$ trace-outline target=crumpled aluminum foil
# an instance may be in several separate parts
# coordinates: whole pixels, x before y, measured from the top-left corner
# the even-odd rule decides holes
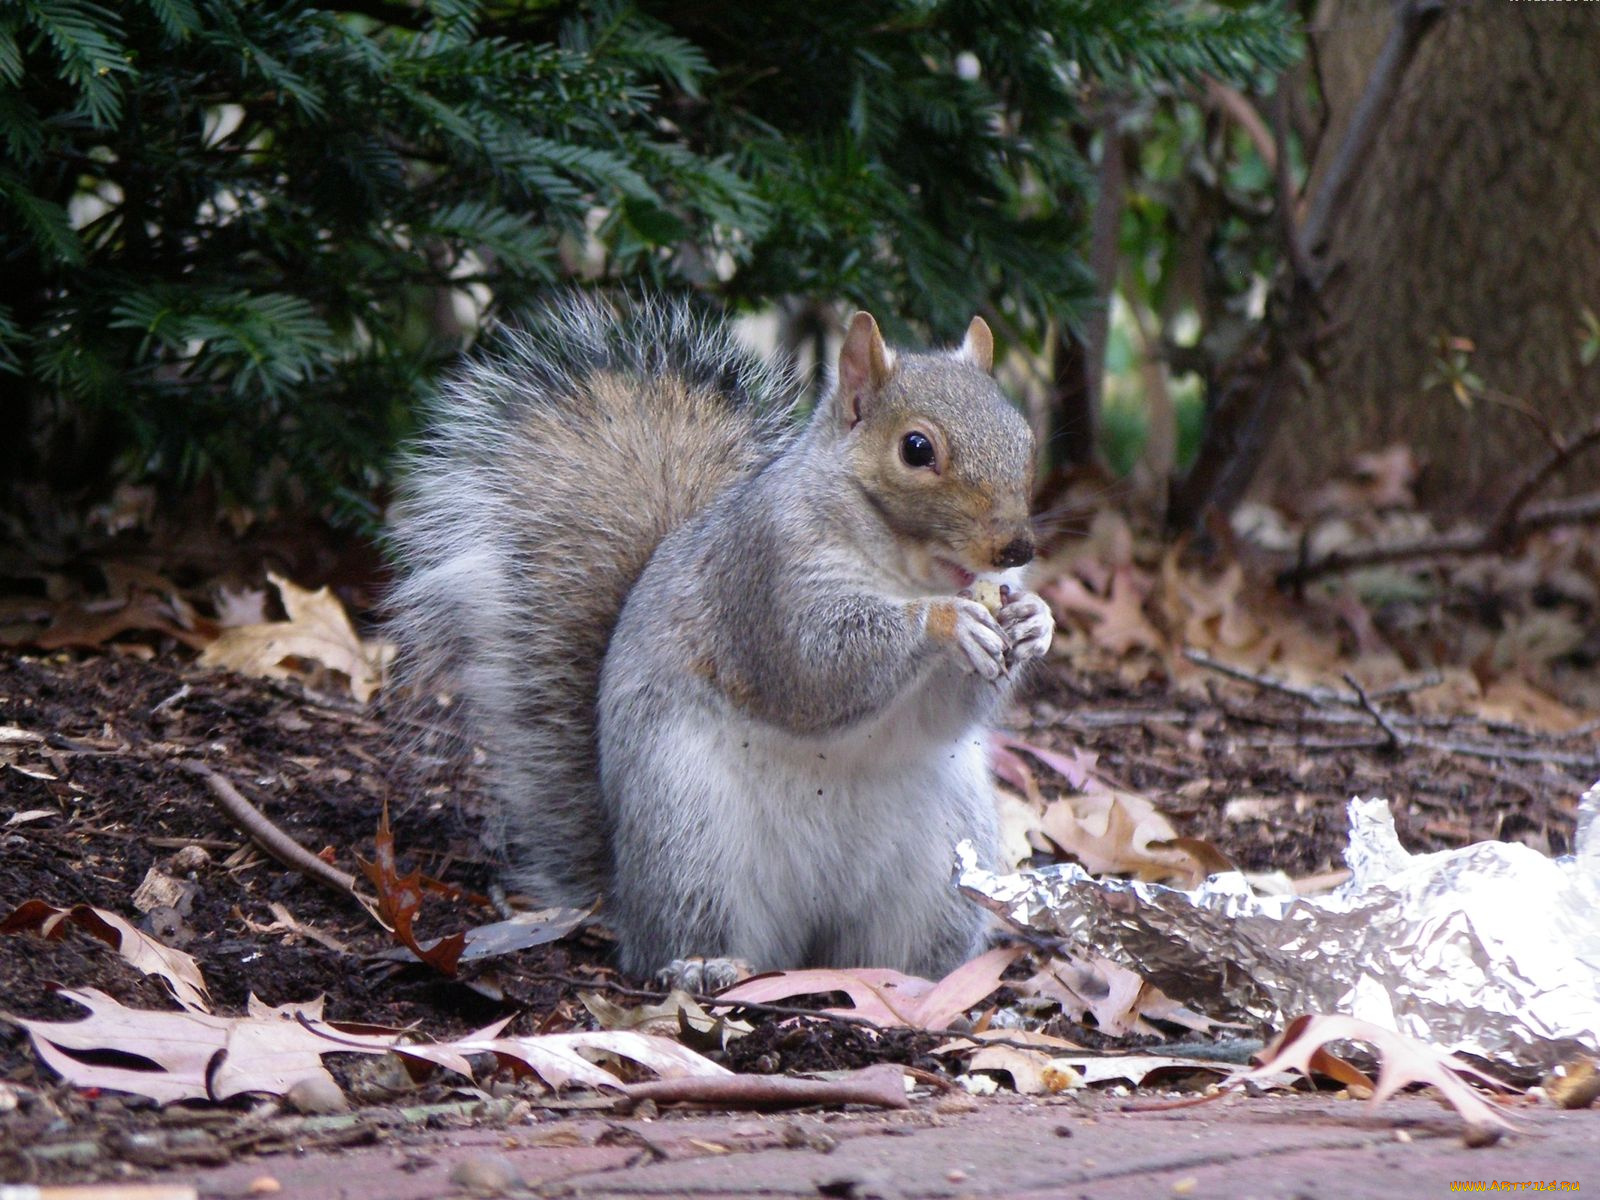
[[[1546,1069],[1578,1052],[1600,1052],[1600,787],[1599,782],[1580,801],[1574,854],[1555,860],[1519,843],[1482,842],[1458,850],[1412,855],[1401,847],[1386,800],[1353,798],[1349,806],[1351,839],[1345,855],[1353,877],[1336,891],[1320,897],[1257,896],[1237,871],[1215,875],[1192,891],[1146,883],[1094,878],[1075,863],[1003,875],[979,868],[970,843],[957,848],[958,883],[962,891],[1025,932],[1061,939],[1068,950],[1096,951],[1131,968],[1170,996],[1217,1018],[1278,1026],[1304,1012],[1357,1016],[1456,1052],[1471,1054],[1522,1074]]]

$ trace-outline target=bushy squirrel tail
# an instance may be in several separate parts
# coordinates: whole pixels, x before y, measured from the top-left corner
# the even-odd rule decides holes
[[[603,892],[610,861],[598,785],[596,706],[601,662],[625,599],[661,538],[711,501],[727,484],[767,462],[785,437],[794,381],[740,346],[726,326],[700,318],[683,302],[640,302],[616,312],[597,299],[575,294],[554,303],[462,368],[441,387],[425,433],[408,455],[391,538],[401,577],[390,598],[392,635],[399,645],[403,676],[418,687],[448,689],[463,701],[467,730],[488,752],[513,881],[548,904],[587,905]]]

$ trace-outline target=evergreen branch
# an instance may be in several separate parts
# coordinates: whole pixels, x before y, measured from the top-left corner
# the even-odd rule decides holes
[[[10,171],[0,170],[0,200],[10,206],[30,233],[40,254],[48,260],[75,266],[83,263],[83,247],[65,209],[59,205],[32,192],[25,183]]]
[[[82,110],[97,127],[108,127],[121,115],[122,79],[129,71],[121,43],[122,30],[116,12],[88,0],[22,0],[21,12],[34,28],[38,38],[48,42],[57,57],[59,77],[78,92]]]

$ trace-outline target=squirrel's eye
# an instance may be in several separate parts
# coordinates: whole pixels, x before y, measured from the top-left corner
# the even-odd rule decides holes
[[[922,468],[934,466],[936,457],[934,445],[927,435],[919,431],[911,431],[903,437],[900,449],[902,459],[909,467]]]

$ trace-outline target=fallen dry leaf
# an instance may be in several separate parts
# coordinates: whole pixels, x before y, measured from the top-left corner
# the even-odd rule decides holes
[[[1095,956],[1087,958],[1058,958],[1017,986],[1020,995],[1037,997],[1057,1003],[1066,1017],[1079,1023],[1091,1018],[1097,1029],[1111,1037],[1138,1036],[1162,1036],[1162,1031],[1148,1022],[1151,1018],[1206,1033],[1220,1024],[1176,1002],[1128,968],[1103,957]]]
[[[116,914],[83,904],[65,910],[35,898],[20,905],[0,924],[0,933],[11,934],[28,931],[52,940],[62,940],[70,927],[79,928],[117,950],[129,963],[142,972],[162,979],[183,1008],[202,1013],[211,1011],[207,989],[201,970],[194,958],[149,936]]]
[[[693,1048],[721,1048],[729,1039],[749,1034],[754,1029],[750,1023],[730,1020],[726,1014],[711,1015],[684,990],[672,990],[661,1003],[630,1007],[616,1003],[598,992],[580,992],[579,1000],[604,1030],[625,1029],[688,1040]]]
[[[1077,1073],[1060,1065],[1047,1052],[1004,1045],[984,1046],[973,1054],[967,1070],[1006,1074],[1011,1078],[1014,1090],[1021,1095],[1056,1094],[1082,1085]]]
[[[1222,1082],[1224,1090],[1291,1070],[1310,1076],[1318,1067],[1317,1056],[1329,1042],[1354,1041],[1370,1045],[1380,1057],[1380,1071],[1369,1102],[1374,1107],[1409,1084],[1431,1084],[1471,1126],[1492,1126],[1515,1130],[1511,1121],[1466,1082],[1469,1077],[1497,1088],[1505,1085],[1455,1056],[1390,1029],[1360,1019],[1340,1015],[1314,1014],[1300,1016],[1291,1021],[1282,1036],[1264,1051],[1264,1061],[1252,1070],[1237,1073]]]
[[[273,678],[292,678],[298,673],[292,664],[297,660],[311,660],[346,677],[353,698],[365,704],[383,683],[392,647],[360,640],[343,606],[326,586],[312,593],[273,573],[267,577],[277,589],[288,616],[287,621],[245,625],[224,630],[199,656],[202,665]]]
[[[499,1062],[521,1076],[534,1075],[554,1090],[573,1083],[596,1088],[621,1088],[624,1081],[580,1052],[624,1059],[646,1067],[665,1079],[730,1077],[732,1072],[667,1038],[622,1029],[501,1038],[490,1031],[435,1045],[409,1045],[396,1048],[406,1057],[430,1062],[472,1076],[464,1057],[476,1054],[493,1054]]]
[[[1563,704],[1537,686],[1523,680],[1507,677],[1495,681],[1488,686],[1476,708],[1477,715],[1488,721],[1499,721],[1562,733],[1578,729],[1586,723],[1585,715]]]
[[[394,839],[385,802],[374,839],[374,859],[370,862],[357,856],[357,861],[377,893],[377,915],[398,943],[420,960],[447,976],[454,976],[466,945],[466,933],[458,931],[425,944],[419,943],[413,931],[413,924],[427,893],[453,895],[459,890],[425,876],[416,869],[402,875],[399,871]]]
[[[853,1008],[841,1011],[885,1027],[906,1027],[916,1029],[941,1029],[998,989],[1004,970],[1024,952],[1019,946],[993,949],[960,966],[937,983],[888,969],[814,969],[780,972],[751,979],[719,994],[718,1002],[772,1003],[800,996],[842,992],[850,998]]]
[[[1089,636],[1095,644],[1115,655],[1124,655],[1136,649],[1159,652],[1166,648],[1166,640],[1144,614],[1145,587],[1136,568],[1122,564],[1113,570],[1106,594],[1099,596],[1074,575],[1065,575],[1039,589],[1039,594],[1048,601],[1064,624],[1073,616],[1088,618]]]
[[[1085,1047],[1071,1040],[1037,1030],[1002,1028],[975,1030],[948,1041],[929,1052],[936,1055],[951,1053],[966,1054],[984,1045],[997,1042],[1018,1044],[1024,1048],[1059,1053],[1063,1052],[1082,1051]]]
[[[325,1021],[320,1000],[271,1008],[251,997],[247,1017],[231,1018],[190,1012],[172,1013],[126,1008],[97,989],[59,992],[90,1010],[90,1017],[76,1022],[48,1022],[6,1017],[27,1030],[42,1060],[74,1086],[107,1088],[146,1096],[160,1103],[202,1099],[221,1101],[250,1091],[280,1096],[297,1084],[312,1079],[333,1084],[320,1059],[328,1053],[397,1054],[473,1078],[469,1055],[490,1054],[518,1073],[536,1075],[554,1089],[573,1082],[595,1087],[622,1088],[623,1079],[580,1054],[627,1059],[668,1078],[729,1075],[726,1069],[668,1039],[624,1031],[500,1037],[510,1017],[452,1042],[407,1043],[404,1031]],[[111,1050],[150,1063],[147,1069],[89,1063],[81,1057]]]
[[[1105,789],[1079,795],[1061,797],[1047,805],[1040,819],[1040,832],[1062,851],[1073,855],[1090,874],[1129,874],[1146,881],[1182,880],[1187,887],[1204,880],[1218,861],[1225,861],[1219,852],[1198,856],[1150,800],[1135,793]]]
[[[43,1022],[8,1016],[8,1020],[26,1029],[40,1058],[72,1086],[105,1088],[142,1095],[164,1104],[182,1100],[222,1100],[251,1091],[279,1095],[301,1080],[317,1075],[332,1081],[321,1064],[321,1055],[334,1052],[387,1053],[402,1035],[397,1031],[376,1035],[322,1022],[321,1001],[270,1008],[251,998],[249,1017],[231,1018],[196,1012],[171,1013],[127,1008],[96,988],[57,993],[91,1010],[89,1018],[74,1022]],[[149,1062],[149,1069],[96,1064],[78,1057],[112,1050]]]
[[[583,924],[596,910],[592,906],[586,909],[562,908],[518,912],[504,920],[470,928],[465,931],[465,946],[460,956],[460,961],[479,961],[559,940]]]
[[[1070,787],[1078,791],[1092,790],[1099,782],[1093,774],[1099,755],[1074,747],[1065,752],[1053,750],[995,730],[990,734],[989,745],[992,765],[1005,781],[1015,783],[1008,771],[1019,771],[1030,782],[1033,774],[1017,756],[1017,752],[1027,753],[1061,775]],[[1020,787],[1031,798],[1036,794],[1023,783]]]
[[[43,650],[70,648],[97,649],[123,633],[148,631],[162,633],[193,648],[205,647],[211,639],[206,632],[187,626],[169,597],[137,590],[130,595],[79,603],[64,603],[56,608],[48,627],[31,635],[24,635],[19,640]]]

